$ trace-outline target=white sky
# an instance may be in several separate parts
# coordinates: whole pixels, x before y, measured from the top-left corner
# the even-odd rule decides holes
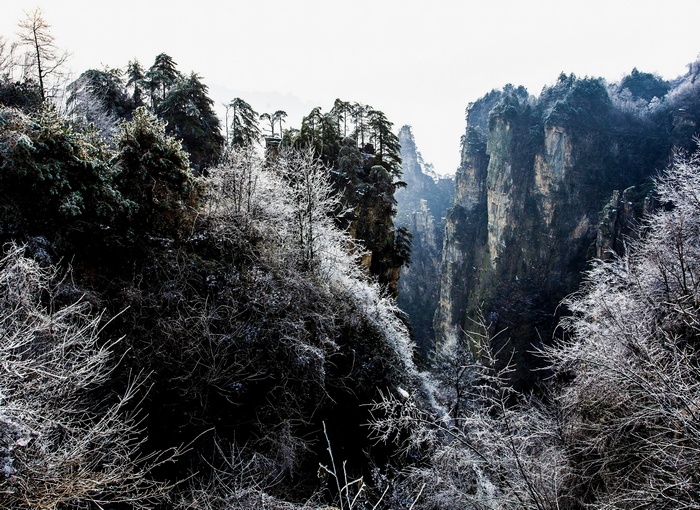
[[[25,12],[41,7],[59,46],[73,53],[69,65],[76,75],[89,68],[122,67],[135,57],[147,68],[162,51],[173,57],[182,73],[194,71],[202,76],[217,104],[242,96],[260,113],[287,110],[289,126],[299,127],[301,117],[317,106],[328,112],[336,98],[368,104],[383,111],[398,129],[404,124],[412,125],[418,148],[439,173],[453,173],[459,164],[459,140],[465,129],[464,111],[468,103],[507,83],[526,86],[535,96],[563,72],[617,81],[634,67],[671,79],[686,73],[686,66],[700,54],[700,0],[669,0],[650,2],[635,0],[593,0],[573,2],[566,0],[272,0],[197,0],[127,0],[103,2],[98,0],[4,0],[0,20],[0,35],[12,41]]]

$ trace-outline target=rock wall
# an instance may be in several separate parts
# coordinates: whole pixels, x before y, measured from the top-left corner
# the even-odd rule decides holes
[[[451,349],[457,341],[469,341],[469,333],[481,316],[493,332],[502,331],[494,345],[504,360],[513,360],[520,369],[514,376],[515,383],[530,384],[529,370],[538,364],[531,351],[551,338],[557,324],[560,300],[578,287],[588,259],[602,254],[629,232],[633,215],[625,195],[618,194],[606,217],[601,211],[615,191],[643,183],[667,162],[673,136],[680,137],[680,125],[687,132],[694,131],[674,120],[678,115],[628,114],[615,103],[610,87],[601,80],[562,75],[554,86],[545,89],[537,99],[522,88],[508,87],[488,94],[467,108],[467,128],[462,140],[462,160],[456,176],[454,204],[446,216],[440,273],[439,300],[434,320],[437,354]]]
[[[398,305],[408,316],[411,324],[413,337],[420,355],[426,359],[434,349],[433,317],[438,303],[439,272],[443,242],[444,216],[451,203],[454,192],[454,181],[450,178],[439,178],[423,160],[416,146],[410,127],[403,126],[398,135],[401,146],[402,170],[402,178],[407,186],[397,190],[395,195],[397,202],[396,227],[406,227],[412,236],[411,264],[402,268],[399,282]]]

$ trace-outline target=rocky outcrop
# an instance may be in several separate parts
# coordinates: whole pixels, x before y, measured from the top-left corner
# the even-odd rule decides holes
[[[596,258],[603,260],[611,260],[614,256],[624,254],[626,250],[626,244],[628,240],[638,238],[643,218],[655,210],[658,204],[650,190],[650,185],[629,187],[621,193],[617,190],[613,191],[612,198],[602,211],[597,233],[595,254]]]
[[[450,178],[439,178],[432,170],[431,166],[425,163],[417,149],[410,126],[403,126],[398,134],[401,147],[402,169],[402,178],[407,186],[396,191],[397,211],[395,222],[397,226],[406,228],[412,236],[411,262],[409,266],[402,268],[399,282],[398,305],[408,315],[412,328],[412,334],[420,355],[427,358],[434,349],[433,317],[438,304],[438,287],[445,213],[451,203],[454,190],[454,181]]]
[[[600,80],[562,75],[554,86],[545,89],[538,98],[529,96],[525,89],[510,86],[490,93],[467,108],[467,128],[462,140],[462,160],[456,176],[454,204],[446,216],[440,273],[439,300],[434,321],[437,352],[448,351],[459,341],[469,341],[469,333],[480,316],[494,332],[501,331],[496,347],[503,359],[515,362],[521,370],[514,376],[515,383],[529,385],[529,369],[538,364],[531,353],[537,345],[550,339],[558,321],[559,300],[577,288],[588,259],[617,248],[641,212],[644,197],[631,199],[632,189],[661,167],[670,150],[670,142],[657,134],[659,123],[676,136],[690,124],[677,122],[678,115],[652,117],[626,115],[612,101],[609,88]],[[601,217],[600,211],[616,189],[628,190],[617,195]]]

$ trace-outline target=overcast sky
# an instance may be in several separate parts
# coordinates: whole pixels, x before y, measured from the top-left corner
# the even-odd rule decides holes
[[[617,81],[634,67],[671,79],[686,73],[686,66],[700,54],[700,0],[668,0],[652,2],[625,0],[594,0],[571,2],[564,0],[353,0],[340,2],[333,0],[197,0],[125,0],[105,2],[93,0],[4,0],[0,20],[0,35],[13,41],[19,20],[36,7],[41,7],[59,46],[73,53],[69,64],[76,76],[88,68],[122,67],[135,58],[148,68],[158,53],[165,52],[175,59],[181,72],[201,74],[217,104],[242,96],[260,113],[284,109],[289,113],[288,126],[298,126],[302,117],[316,105],[328,112],[335,98],[367,104],[385,112],[397,130],[404,124],[412,125],[418,148],[439,173],[454,173],[459,163],[459,140],[465,129],[464,111],[468,103],[507,83],[526,86],[535,96],[563,72]]]

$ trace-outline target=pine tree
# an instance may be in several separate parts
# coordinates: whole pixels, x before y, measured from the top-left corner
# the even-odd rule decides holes
[[[145,79],[151,95],[151,108],[156,109],[160,101],[164,100],[168,91],[175,83],[180,74],[177,70],[177,65],[171,57],[165,53],[161,53],[156,57],[154,62],[146,74]]]
[[[372,109],[367,113],[368,125],[370,132],[370,139],[374,142],[378,163],[383,166],[395,176],[401,176],[401,169],[400,144],[397,135],[392,132],[393,125],[381,111]]]
[[[128,79],[126,83],[126,88],[133,88],[132,98],[133,102],[136,107],[145,105],[143,101],[143,94],[147,88],[145,72],[138,60],[133,60],[128,63],[127,72]]]
[[[231,127],[231,136],[230,145],[233,147],[241,147],[250,146],[259,141],[261,133],[258,123],[258,113],[252,108],[250,104],[240,98],[235,98],[228,105],[233,111],[230,127]]]
[[[208,88],[194,72],[186,77],[180,77],[173,85],[156,110],[160,118],[168,122],[167,132],[175,136],[182,141],[183,148],[189,153],[191,163],[194,169],[202,171],[206,166],[213,165],[221,154],[224,140],[220,132],[220,122],[213,108],[214,102],[208,95]]]

